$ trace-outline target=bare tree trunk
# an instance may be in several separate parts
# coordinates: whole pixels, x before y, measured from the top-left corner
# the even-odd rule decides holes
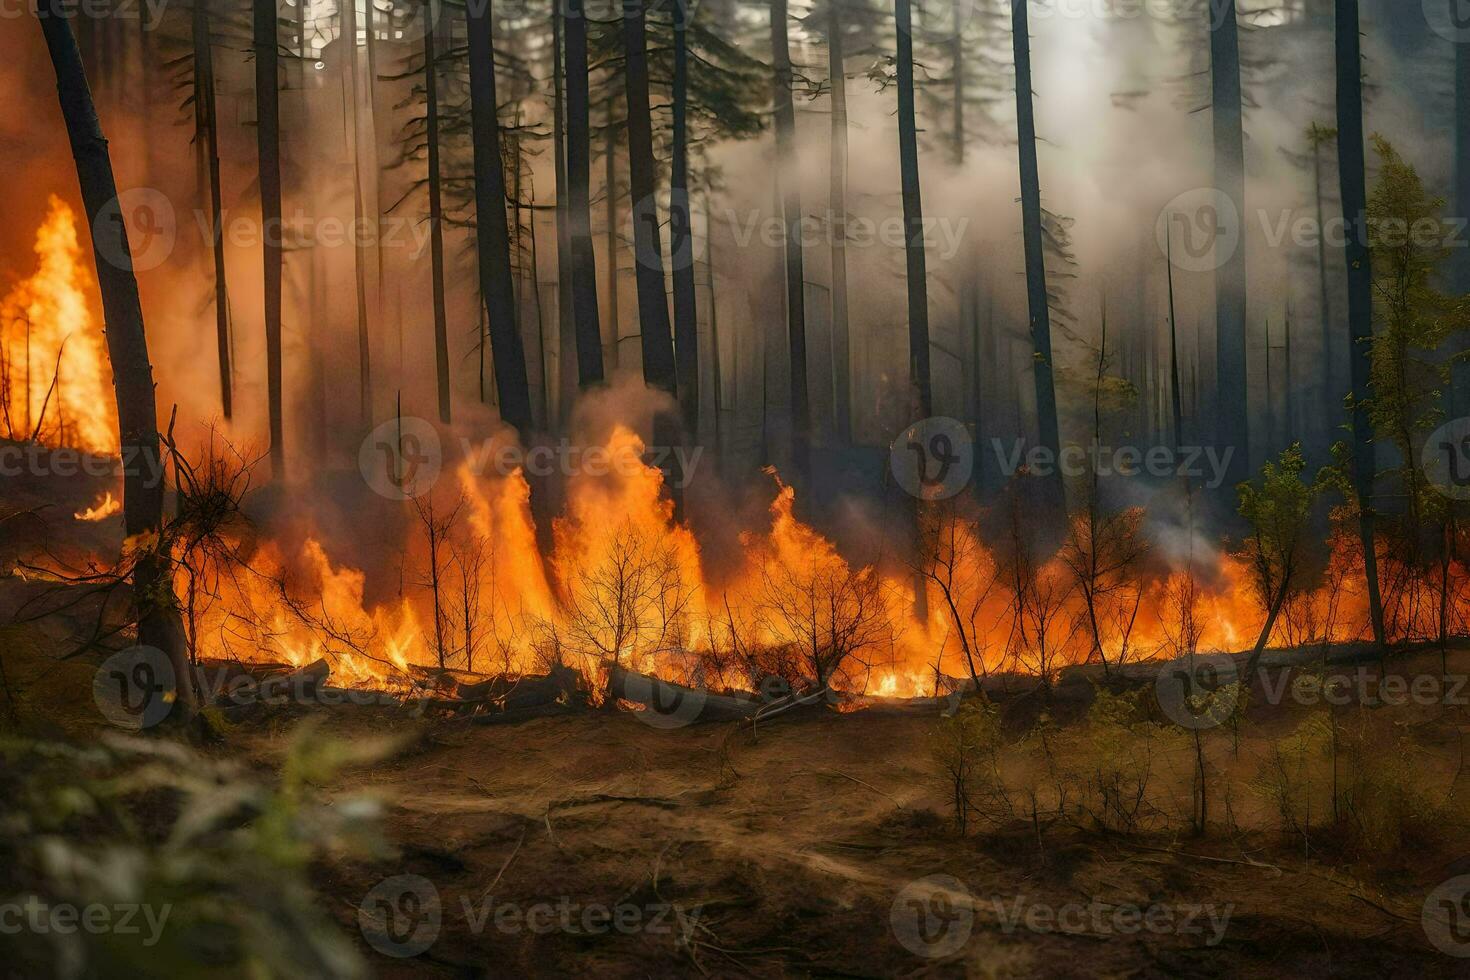
[[[262,248],[264,264],[264,313],[266,340],[268,404],[272,477],[278,480],[285,477],[283,419],[282,318],[283,230],[281,218],[282,200],[279,142],[280,134],[277,21],[275,0],[253,0],[252,17],[257,113],[257,150],[262,219]]]
[[[117,189],[105,138],[98,119],[75,39],[65,18],[43,3],[37,13],[56,75],[59,102],[71,146],[91,236],[105,323],[105,335],[113,374],[122,458],[132,462],[125,472],[123,489],[125,532],[129,539],[142,540],[161,531],[164,491],[154,388],[145,329],[125,225],[121,220],[102,221],[102,215],[115,204]],[[137,556],[132,569],[133,601],[138,614],[138,644],[162,650],[173,669],[181,720],[190,720],[199,707],[185,632],[173,592],[168,557],[155,548]]]
[[[1322,407],[1323,419],[1333,420],[1341,410],[1343,394],[1338,361],[1333,352],[1337,348],[1335,327],[1332,320],[1328,269],[1326,235],[1318,235],[1318,252],[1319,308],[1322,350],[1321,381],[1324,392]],[[1314,191],[1317,228],[1325,228],[1322,152],[1322,147],[1326,140],[1326,131],[1314,123],[1309,131],[1312,140]],[[1331,443],[1333,423],[1328,421],[1326,442]]]
[[[678,396],[686,438],[698,439],[700,394],[697,304],[696,297],[691,204],[689,196],[688,155],[688,73],[687,4],[676,0],[672,7],[674,34],[674,62],[672,92],[673,132],[670,214],[671,256],[673,277],[675,353]]]
[[[351,131],[353,183],[353,204],[355,227],[364,227],[366,212],[364,192],[361,96],[359,89],[359,55],[357,39],[358,30],[355,0],[349,0],[341,6],[343,41],[347,46],[348,54],[344,67],[348,77],[347,93]],[[354,243],[353,251],[359,378],[359,421],[364,430],[371,428],[373,417],[371,371],[371,335],[367,291],[366,247],[360,239]],[[371,9],[371,0],[367,0],[367,8]],[[441,374],[440,385],[445,380]]]
[[[567,0],[567,15],[565,23],[567,122],[567,171],[569,190],[569,220],[571,241],[572,287],[579,385],[584,389],[601,383],[604,377],[601,335],[597,299],[595,256],[592,239],[589,202],[590,138],[589,76],[586,20],[582,0]]]
[[[614,103],[610,97],[605,104],[606,120],[606,135],[604,153],[604,171],[608,306],[608,332],[611,342],[608,346],[608,358],[611,369],[616,370],[619,364],[621,336],[619,277],[619,250],[617,156],[617,128],[614,124]]]
[[[635,256],[635,278],[638,299],[643,373],[646,383],[674,395],[677,386],[673,347],[669,319],[656,195],[657,183],[653,153],[643,0],[624,0],[622,21],[625,87],[628,111],[627,128]]]
[[[1463,36],[1455,46],[1454,120],[1454,181],[1452,201],[1455,215],[1470,215],[1470,45]],[[1462,360],[1452,364],[1451,412],[1456,418],[1470,411],[1470,363]],[[1470,250],[1457,249],[1450,264],[1454,292],[1461,294],[1470,293]]]
[[[226,420],[232,419],[233,409],[233,384],[230,333],[230,311],[222,236],[222,202],[215,79],[206,0],[195,0],[192,18],[196,139],[202,140],[202,151],[205,156],[210,197],[210,243],[213,259],[217,354],[219,372],[222,414]]]
[[[831,90],[831,142],[829,208],[832,223],[830,252],[831,278],[832,353],[834,386],[834,407],[838,440],[845,445],[852,442],[851,378],[852,370],[846,242],[848,142],[848,118],[843,30],[838,3],[832,1],[829,5],[828,39],[829,75]]]
[[[798,490],[809,490],[811,471],[811,428],[805,324],[804,259],[802,247],[800,178],[796,171],[796,119],[793,98],[794,75],[789,50],[787,0],[773,0],[770,11],[777,178],[781,191],[781,204],[785,233],[784,249],[792,424],[792,456]]]
[[[909,333],[910,378],[913,394],[913,408],[921,420],[933,414],[926,261],[920,179],[918,162],[911,13],[911,0],[896,0],[899,148],[906,260]]]
[[[1037,421],[1041,445],[1051,453],[1053,459],[1059,458],[1060,441],[1053,373],[1049,302],[1046,273],[1031,74],[1027,2],[1016,0],[1012,12],[1013,48],[1015,67],[1023,237],[1029,315],[1033,347],[1033,364]],[[1058,525],[1065,508],[1065,499],[1059,466],[1054,466],[1050,477],[1044,478],[1041,506]]]
[[[440,420],[447,425],[451,420],[446,303],[445,298],[441,176],[439,149],[439,122],[437,68],[437,56],[433,25],[425,24],[423,41],[429,216],[431,243],[431,268],[434,329]]]
[[[558,415],[561,428],[568,426],[577,388],[576,329],[573,313],[571,265],[571,241],[568,208],[568,180],[565,129],[566,106],[564,89],[563,26],[562,3],[552,4],[553,52],[553,127],[552,144],[554,159],[557,278],[558,344]]]
[[[530,439],[534,424],[529,389],[525,352],[517,317],[506,210],[507,195],[498,116],[494,54],[489,0],[467,6],[477,246],[480,280],[487,313],[497,397],[502,420],[517,429],[523,439]]]
[[[667,300],[656,192],[657,186],[652,139],[644,0],[624,0],[622,21],[630,187],[635,258],[635,282],[638,301],[643,375],[646,385],[681,398]],[[678,425],[663,410],[655,413],[653,440],[661,450],[678,444]],[[682,507],[682,482],[678,473],[668,468],[666,478],[678,509]],[[677,460],[672,453],[663,458]]]
[[[1247,319],[1245,236],[1240,234],[1238,242],[1216,273],[1216,361],[1215,444],[1219,452],[1232,451],[1223,491],[1232,496],[1236,485],[1247,478],[1249,467],[1249,410],[1246,343]],[[1237,222],[1243,230],[1245,206],[1244,135],[1236,0],[1210,0],[1209,15],[1214,163],[1214,179],[1218,190],[1234,204]]]
[[[1166,221],[1166,270],[1168,289],[1168,308],[1170,331],[1170,368],[1171,410],[1176,467],[1181,463],[1183,439],[1183,424],[1182,395],[1179,366],[1176,310],[1173,275],[1172,250],[1172,230]]]
[[[1340,184],[1343,213],[1351,232],[1346,249],[1353,409],[1353,474],[1359,512],[1360,530],[1372,629],[1380,651],[1384,650],[1385,630],[1376,559],[1373,499],[1373,487],[1376,473],[1372,425],[1368,404],[1371,374],[1372,314],[1372,280],[1366,211],[1367,203],[1358,0],[1336,0],[1336,74]]]

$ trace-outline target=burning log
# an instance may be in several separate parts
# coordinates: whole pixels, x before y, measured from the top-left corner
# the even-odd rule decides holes
[[[688,687],[613,665],[609,669],[609,689],[613,697],[641,705],[667,719],[670,727],[699,722],[754,719],[767,704],[753,698],[714,693],[703,689]]]

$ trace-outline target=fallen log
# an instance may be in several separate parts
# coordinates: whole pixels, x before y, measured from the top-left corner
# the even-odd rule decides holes
[[[713,693],[703,689],[685,686],[613,665],[608,668],[609,690],[613,698],[642,705],[660,719],[660,727],[674,727],[701,722],[743,720],[754,718],[766,704],[755,698]]]

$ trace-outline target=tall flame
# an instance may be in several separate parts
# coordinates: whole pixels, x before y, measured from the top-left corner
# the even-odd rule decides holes
[[[101,328],[87,299],[90,279],[82,262],[75,215],[63,201],[52,195],[46,219],[38,230],[34,248],[39,264],[33,275],[15,285],[0,304],[0,423],[11,438],[32,438],[50,446],[68,446],[102,454],[117,452],[116,410],[110,395],[110,375]]]

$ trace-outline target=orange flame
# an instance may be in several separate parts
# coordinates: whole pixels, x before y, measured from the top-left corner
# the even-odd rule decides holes
[[[101,499],[82,511],[74,513],[74,519],[84,522],[98,522],[121,512],[122,506],[120,501],[116,499],[110,491],[106,491]]]
[[[75,214],[59,197],[50,197],[48,215],[36,234],[35,252],[40,262],[34,274],[11,289],[0,306],[0,422],[12,438],[34,438],[51,447],[63,445],[109,455],[117,452],[117,430],[102,332],[88,301],[90,278],[82,264]]]

